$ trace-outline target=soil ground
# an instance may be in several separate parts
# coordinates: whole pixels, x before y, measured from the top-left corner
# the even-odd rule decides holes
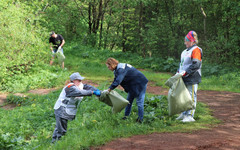
[[[198,101],[208,104],[213,113],[214,116],[222,121],[222,123],[210,129],[208,129],[193,131],[190,133],[155,133],[147,135],[140,135],[134,136],[127,138],[120,138],[105,144],[106,145],[95,147],[90,148],[96,150],[240,150],[240,93],[223,92],[211,91],[198,91]],[[146,90],[150,93],[161,95],[167,95],[168,90],[158,86],[154,86],[150,84]],[[51,91],[57,89],[40,89],[36,90],[28,91],[36,94],[46,94]],[[0,94],[0,106],[6,101],[6,94]],[[9,104],[2,108],[8,109],[12,109],[16,106]],[[84,82],[92,85],[97,86],[99,85],[90,81],[86,81]]]

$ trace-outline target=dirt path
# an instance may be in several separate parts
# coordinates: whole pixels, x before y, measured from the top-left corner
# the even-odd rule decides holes
[[[199,101],[203,102],[209,105],[213,111],[213,115],[217,118],[223,121],[223,123],[213,128],[214,129],[193,131],[192,133],[155,133],[148,135],[141,135],[133,136],[129,138],[122,138],[118,139],[106,144],[101,147],[96,147],[91,149],[104,150],[201,150],[205,149],[210,150],[240,150],[240,93],[221,92],[211,91],[198,91],[198,97]],[[166,95],[166,90],[159,87],[161,93]],[[147,91],[156,91],[150,87]]]
[[[16,104],[10,104],[4,105],[7,101],[7,94],[0,94],[0,106],[1,106],[3,107],[0,107],[1,108],[9,110],[10,109],[14,109],[16,106]],[[37,94],[42,95],[47,94],[52,91],[56,90],[58,88],[52,88],[48,89],[41,89],[31,90],[26,93]],[[21,93],[17,93],[13,95],[20,96],[24,97],[25,95]],[[3,104],[4,106],[2,106]]]

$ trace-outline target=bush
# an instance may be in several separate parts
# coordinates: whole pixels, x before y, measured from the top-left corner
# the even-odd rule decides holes
[[[1,72],[0,77],[0,81],[1,85],[5,85],[7,82],[11,81],[13,76],[28,72],[32,67],[33,65],[37,65],[40,62],[46,61],[47,57],[45,57],[47,53],[46,48],[46,43],[42,38],[46,35],[43,28],[39,27],[36,23],[36,17],[31,11],[27,9],[27,6],[22,3],[18,2],[12,3],[8,0],[0,3],[0,11],[1,9],[0,18],[0,24],[1,28],[0,33],[1,40],[0,47],[0,58],[1,56],[0,65],[1,63],[0,72]]]

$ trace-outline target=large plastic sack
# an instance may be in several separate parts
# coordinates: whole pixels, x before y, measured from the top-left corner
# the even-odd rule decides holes
[[[115,113],[121,112],[123,108],[125,108],[129,103],[128,101],[115,91],[113,89],[111,92],[107,93],[102,92],[100,97],[99,98],[100,101],[103,102],[108,105],[112,107],[112,112]]]
[[[64,61],[65,60],[65,56],[59,49],[56,53],[58,60],[60,63]]]
[[[180,113],[184,111],[193,109],[195,108],[194,103],[187,88],[186,87],[182,79],[182,75],[180,74],[175,74],[177,75],[173,76],[166,81],[165,85],[169,87],[170,87],[168,94],[168,105],[169,115],[171,116]]]

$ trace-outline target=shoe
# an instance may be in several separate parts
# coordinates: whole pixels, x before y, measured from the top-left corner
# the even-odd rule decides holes
[[[127,118],[125,115],[122,119],[122,120],[126,120]]]
[[[185,116],[182,112],[179,117],[176,118],[176,120],[180,120],[184,119]]]
[[[194,122],[196,120],[190,115],[186,116],[185,116],[182,121],[183,122]]]
[[[142,124],[143,120],[141,120],[138,118],[137,117],[136,122]]]

